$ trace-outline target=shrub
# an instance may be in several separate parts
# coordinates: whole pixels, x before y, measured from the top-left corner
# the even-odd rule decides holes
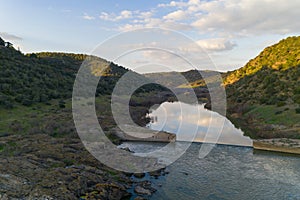
[[[66,106],[65,107],[65,102],[62,100],[60,100],[59,103],[59,107],[61,108],[65,108]]]
[[[300,114],[300,107],[298,108],[295,109],[295,110],[297,114]]]
[[[280,102],[277,102],[276,106],[277,104],[277,107],[281,107],[286,105],[286,102],[282,101],[278,101]]]
[[[32,100],[26,98],[22,100],[22,105],[27,106],[31,106],[33,102],[32,101]]]

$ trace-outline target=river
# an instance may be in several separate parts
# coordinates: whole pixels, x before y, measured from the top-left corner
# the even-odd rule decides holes
[[[167,167],[168,174],[157,179],[151,178],[152,184],[158,189],[151,197],[152,200],[167,199],[232,199],[300,199],[300,157],[291,156],[285,154],[271,153],[260,151],[254,151],[252,147],[252,141],[247,137],[243,136],[243,132],[232,125],[228,119],[224,118],[220,134],[214,135],[205,139],[205,135],[212,134],[220,128],[216,122],[223,117],[206,110],[200,105],[190,105],[179,103],[164,103],[159,106],[154,108],[150,114],[152,122],[147,126],[154,130],[163,130],[178,134],[180,139],[185,141],[185,135],[195,130],[195,123],[198,127],[194,138],[197,143],[192,143],[188,149],[178,160]],[[137,153],[142,153],[156,150],[166,145],[162,143],[148,143],[126,142],[121,145],[127,147]],[[205,158],[199,158],[199,149],[201,148],[203,140],[212,142],[217,137],[217,143]],[[200,108],[200,115],[193,112]],[[187,112],[182,115],[182,111],[178,110],[179,105],[184,112]],[[183,143],[179,139],[176,143]]]

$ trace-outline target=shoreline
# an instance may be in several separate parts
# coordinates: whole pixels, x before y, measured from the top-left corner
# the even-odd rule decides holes
[[[256,150],[260,150],[273,152],[284,153],[300,155],[300,140],[298,139],[278,138],[276,139],[265,139],[253,140],[253,149]]]

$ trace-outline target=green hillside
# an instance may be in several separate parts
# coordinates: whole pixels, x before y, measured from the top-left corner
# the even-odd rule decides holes
[[[288,104],[300,104],[300,37],[290,37],[272,46],[268,47],[261,52],[256,58],[251,60],[243,67],[230,73],[224,80],[224,84],[226,85],[227,93],[229,100],[237,103],[260,104],[276,105],[281,106]]]
[[[229,72],[221,74],[226,91],[227,97],[228,116],[237,126],[241,126],[246,133],[255,138],[289,137],[294,138],[300,138],[300,71],[300,36],[296,37],[292,37],[282,40],[278,43],[264,49],[256,58],[252,59],[242,68]],[[178,72],[162,73],[146,74],[146,76],[158,82],[162,82],[166,85],[175,88],[205,88],[207,83],[202,78],[199,71],[191,70],[186,72]],[[208,81],[215,81],[214,76],[214,72],[206,71],[200,73],[208,73],[209,78]],[[183,75],[189,83],[183,82],[175,78],[178,74]],[[203,90],[193,89],[197,92],[203,93]],[[198,93],[197,96],[202,97]]]
[[[44,53],[24,55],[12,48],[8,48],[0,46],[0,106],[6,108],[11,108],[16,104],[21,104],[25,106],[29,106],[35,103],[44,102],[44,103],[48,102],[52,99],[64,99],[71,98],[73,83],[75,79],[77,71],[83,61],[88,55],[78,55],[74,54],[58,53]],[[125,73],[127,70],[117,67],[112,68],[121,72],[119,73]],[[109,63],[103,60],[104,63],[109,64]],[[104,93],[107,91],[101,91]]]
[[[229,115],[234,122],[246,130],[247,134],[255,138],[275,138],[277,137],[300,138],[300,65],[300,37],[289,37],[272,46],[266,48],[255,58],[251,60],[243,67],[237,70],[228,73],[224,80],[224,84],[226,87],[228,107]]]
[[[289,37],[286,39],[282,40],[278,43],[273,45],[266,48],[255,58],[251,60],[243,67],[239,69],[232,72],[225,78],[224,83],[226,85],[234,83],[246,76],[252,75],[256,73],[262,69],[265,68],[271,69],[279,71],[284,71],[293,67],[299,67],[300,63],[300,36]]]
[[[78,70],[82,63],[87,58],[97,60],[97,65],[91,65],[90,67],[91,73],[97,76],[101,76],[101,78],[97,89],[96,96],[103,95],[107,95],[111,94],[115,84],[123,74],[130,72],[134,78],[129,86],[134,87],[134,82],[136,81],[145,79],[145,77],[115,64],[94,56],[91,57],[83,54],[59,53],[52,53],[48,52],[25,55],[11,47],[11,49],[0,44],[0,108],[12,108],[16,105],[30,106],[35,103],[47,103],[53,99],[63,100],[71,98],[74,81]],[[145,92],[155,90],[164,90],[161,86],[151,84],[139,89],[140,92]],[[106,70],[102,71],[104,67]]]

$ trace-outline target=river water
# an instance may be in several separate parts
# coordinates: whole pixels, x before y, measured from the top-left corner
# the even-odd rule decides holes
[[[253,142],[247,137],[243,136],[243,132],[232,125],[229,120],[217,114],[206,110],[201,106],[178,103],[164,103],[152,110],[150,115],[152,122],[147,126],[154,130],[163,130],[177,134],[177,139],[176,143],[184,143],[179,140],[186,141],[186,135],[194,131],[194,141],[201,142],[218,142],[205,158],[199,158],[199,153],[202,143],[192,143],[185,153],[175,162],[168,166],[166,169],[170,173],[157,179],[151,178],[154,186],[159,190],[152,195],[151,199],[155,200],[164,199],[178,199],[182,200],[197,199],[260,199],[291,199],[300,200],[300,157],[283,154],[254,151],[251,147]],[[123,147],[128,147],[136,153],[150,152],[161,148],[167,144],[160,143],[147,143],[127,142],[122,144]],[[222,121],[220,134],[215,134],[220,128],[218,125]]]
[[[253,145],[252,141],[249,137],[245,137],[240,129],[235,128],[233,124],[225,117],[222,116],[217,113],[208,110],[204,108],[204,104],[200,105],[195,105],[178,102],[171,103],[169,102],[165,102],[158,106],[151,109],[149,116],[152,120],[147,126],[151,129],[161,131],[161,130],[177,134],[177,141],[203,142],[212,143],[225,144],[245,146],[251,146]]]
[[[235,199],[259,200],[263,199],[282,200],[286,199],[291,200],[300,200],[300,157],[291,156],[289,155],[259,151],[254,152],[252,148],[226,145],[216,145],[210,153],[204,158],[198,158],[198,152],[202,143],[193,143],[187,151],[175,162],[165,169],[170,173],[157,179],[152,178],[153,185],[157,190],[150,199],[157,200],[178,199],[182,200],[201,199],[217,200],[222,199],[230,200]],[[123,145],[138,153],[155,149],[160,148],[166,144],[159,143],[146,143],[126,142]]]

